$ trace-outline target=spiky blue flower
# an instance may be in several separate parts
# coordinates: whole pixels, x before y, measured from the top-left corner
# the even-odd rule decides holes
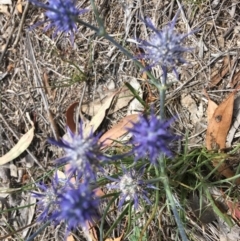
[[[70,163],[70,168],[69,172],[70,176],[75,173],[78,177],[78,178],[82,177],[86,179],[95,179],[96,175],[96,171],[100,166],[100,161],[108,160],[108,157],[104,155],[101,151],[102,143],[99,143],[99,135],[95,136],[92,132],[87,136],[85,138],[83,131],[83,126],[84,125],[80,124],[79,133],[75,135],[67,126],[67,138],[62,138],[61,140],[57,141],[53,139],[49,138],[49,142],[64,149],[66,155],[59,159],[55,161],[60,165]]]
[[[75,229],[79,226],[86,228],[87,221],[91,222],[94,217],[97,217],[97,210],[99,203],[99,199],[97,198],[95,193],[89,186],[86,182],[81,183],[75,188],[68,189],[66,192],[60,195],[58,204],[61,210],[58,212],[57,219],[60,221],[64,221],[67,225],[68,231]]]
[[[180,138],[170,132],[169,127],[173,120],[165,121],[167,120],[162,120],[155,115],[152,111],[150,116],[145,115],[141,115],[139,121],[133,124],[132,128],[128,128],[130,134],[132,134],[132,138],[129,142],[134,145],[132,152],[135,154],[135,160],[142,158],[150,157],[149,159],[152,164],[156,164],[157,160],[161,153],[162,153],[169,157],[174,156],[169,148],[169,144],[176,139]]]
[[[55,222],[59,212],[60,208],[58,204],[59,198],[59,194],[64,193],[66,189],[66,181],[58,178],[57,173],[52,180],[52,182],[50,186],[48,186],[42,183],[37,184],[37,187],[42,191],[40,192],[32,192],[32,196],[38,199],[37,208],[40,213],[40,214],[37,220],[40,222],[49,220]]]
[[[148,188],[152,188],[155,189],[155,187],[149,184],[146,184],[142,178],[143,178],[144,168],[137,172],[135,169],[131,169],[127,170],[126,168],[122,166],[123,174],[124,175],[117,177],[119,178],[106,177],[109,179],[115,183],[113,183],[107,184],[107,188],[110,189],[115,189],[120,190],[120,194],[119,198],[120,198],[118,206],[120,208],[122,207],[125,201],[133,201],[135,210],[136,209],[138,209],[139,205],[139,200],[144,199],[148,204],[152,204],[151,203],[148,197],[148,192],[144,189]]]
[[[146,18],[144,21],[147,27],[149,27],[153,32],[149,37],[148,41],[143,40],[139,40],[138,46],[143,49],[144,53],[140,57],[149,60],[150,63],[149,68],[154,67],[152,66],[160,65],[163,71],[163,74],[166,75],[169,68],[173,70],[178,77],[176,66],[179,64],[186,62],[183,57],[183,53],[191,51],[191,49],[183,46],[184,39],[190,34],[180,34],[175,32],[174,28],[177,20],[178,14],[176,14],[173,20],[165,27],[161,30],[156,29],[156,28],[150,19]]]
[[[37,0],[28,0],[39,7],[46,9],[45,15],[47,16],[48,20],[44,22],[47,22],[49,22],[49,24],[44,30],[46,31],[51,28],[55,29],[53,36],[54,38],[59,32],[63,32],[65,34],[70,34],[71,41],[73,44],[74,39],[74,35],[77,30],[76,19],[77,19],[79,15],[86,13],[89,10],[85,9],[78,9],[76,6],[76,0],[48,0],[48,4],[44,4],[40,2]],[[43,22],[39,24],[45,23]]]

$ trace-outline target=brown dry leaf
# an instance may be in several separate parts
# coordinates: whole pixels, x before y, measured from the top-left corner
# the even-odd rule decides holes
[[[7,72],[10,72],[14,70],[15,66],[15,65],[11,63],[11,65],[10,63],[7,67]]]
[[[66,240],[67,241],[75,241],[74,237],[71,235],[69,235]]]
[[[100,125],[105,117],[106,113],[107,110],[109,109],[113,102],[114,98],[119,92],[116,92],[114,93],[106,99],[105,103],[102,105],[94,117],[93,117],[84,130],[84,136],[86,136],[90,134],[91,132],[95,132],[96,130]]]
[[[218,167],[218,169],[217,169],[219,173],[223,176],[227,178],[231,178],[231,177],[235,176],[235,172],[225,163],[224,162],[219,165],[219,160],[215,159],[214,160],[213,158],[212,163],[214,167]],[[234,183],[238,185],[240,184],[240,178],[234,180]]]
[[[211,81],[209,82],[209,86],[207,86],[211,88],[217,85],[228,72],[229,70],[229,66],[232,66],[233,62],[232,60],[230,63],[230,58],[227,56],[226,56],[223,61],[223,63],[221,69],[215,73],[211,76]]]
[[[210,121],[215,111],[218,106],[216,103],[211,100],[206,90],[207,89],[204,89],[204,93],[208,100],[207,115],[207,120],[209,124],[210,122]]]
[[[210,121],[212,118],[214,114],[214,113],[216,110],[218,106],[215,102],[210,99],[208,99],[208,103],[207,114],[207,120],[209,124],[210,122]]]
[[[54,100],[56,93],[57,92],[52,91],[51,87],[49,83],[49,79],[47,74],[45,71],[43,74],[43,84],[45,91],[48,95],[48,96]]]
[[[17,3],[16,7],[19,13],[22,13],[22,0],[18,0]]]
[[[233,77],[231,82],[230,83],[230,87],[233,88],[234,88],[235,85],[238,84],[239,80],[240,82],[240,71],[236,72],[238,73],[235,73]]]
[[[226,202],[229,209],[229,211],[232,217],[236,219],[240,219],[240,203],[234,202],[230,200],[226,201]]]
[[[227,135],[232,121],[233,109],[234,99],[236,91],[236,89],[234,92],[229,95],[227,99],[226,99],[217,107],[212,116],[208,125],[206,136],[206,146],[208,150],[216,150],[223,149],[225,148]],[[219,165],[219,160],[215,159],[212,162],[212,163],[214,167],[218,167],[218,172],[222,175],[228,178],[232,177],[236,174],[229,168],[229,166],[225,163],[224,162]],[[236,179],[235,182],[236,184],[240,184],[240,179]]]
[[[27,149],[31,143],[34,136],[34,125],[32,121],[30,121],[32,126],[32,128],[25,134],[21,137],[16,145],[7,153],[4,156],[0,157],[0,165],[3,165],[13,160],[17,157]]]
[[[105,142],[102,144],[104,145],[103,148],[105,148],[109,146],[113,143],[113,140],[115,140],[123,135],[127,132],[127,128],[131,128],[133,124],[134,123],[138,121],[139,115],[137,114],[134,114],[127,116],[122,119],[109,130],[103,135],[101,137],[99,141],[101,142]]]
[[[74,113],[75,107],[80,103],[78,102],[74,102],[73,104],[69,106],[66,112],[66,124],[73,133],[77,132],[76,131],[76,125],[74,119]]]
[[[210,121],[207,129],[206,138],[206,146],[208,150],[224,149],[225,147],[226,139],[231,123],[232,119],[233,109],[234,99],[236,91],[235,91],[229,95],[228,98],[223,101],[216,109]]]

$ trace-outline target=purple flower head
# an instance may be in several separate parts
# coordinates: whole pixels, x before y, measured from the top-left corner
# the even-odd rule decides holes
[[[48,20],[44,22],[46,22],[50,22],[50,23],[44,30],[46,31],[51,28],[55,28],[55,30],[53,36],[54,37],[60,32],[62,32],[66,34],[70,33],[70,38],[73,45],[74,38],[74,34],[77,30],[76,20],[80,14],[84,14],[89,10],[85,9],[78,9],[76,6],[76,0],[48,0],[48,4],[44,4],[40,2],[37,0],[28,0],[39,7],[43,8],[47,10],[45,14],[47,16]],[[43,22],[39,24],[45,23]]]
[[[58,204],[61,210],[58,212],[57,219],[60,221],[64,221],[68,226],[67,228],[69,232],[71,229],[75,229],[79,226],[86,228],[86,222],[89,221],[91,222],[93,218],[97,216],[97,210],[99,202],[96,196],[94,191],[90,189],[86,182],[81,183],[75,188],[68,189],[66,192],[60,195]]]
[[[171,152],[168,147],[171,142],[180,138],[173,134],[169,130],[170,125],[172,122],[172,120],[167,121],[161,120],[151,111],[151,115],[149,117],[145,115],[140,116],[139,122],[133,124],[133,127],[128,129],[133,136],[129,143],[134,145],[133,150],[134,155],[135,153],[135,161],[141,158],[145,158],[149,156],[150,162],[155,165],[160,154],[162,153],[169,157],[173,156]]]
[[[41,213],[38,219],[39,222],[44,221],[50,220],[55,222],[55,217],[56,217],[59,210],[60,209],[58,204],[59,194],[63,193],[66,189],[66,180],[59,179],[56,173],[55,175],[50,186],[49,187],[44,184],[37,184],[37,187],[43,192],[32,192],[32,196],[39,200],[37,204],[38,208],[38,209]]]
[[[127,201],[133,201],[134,203],[134,208],[138,210],[139,204],[139,199],[143,198],[148,204],[152,204],[147,196],[147,191],[144,189],[149,188],[155,188],[154,186],[145,184],[142,178],[144,170],[144,168],[142,168],[138,173],[136,170],[132,169],[128,170],[124,167],[122,167],[123,173],[123,175],[117,178],[107,177],[109,179],[115,182],[113,183],[115,184],[107,184],[107,188],[112,189],[116,189],[120,190],[121,194],[120,195],[120,199],[118,207],[121,208],[124,202]]]
[[[179,34],[174,31],[174,29],[178,15],[177,13],[173,20],[165,27],[161,30],[157,30],[151,20],[147,18],[143,20],[147,27],[149,27],[153,31],[148,40],[149,41],[139,40],[139,47],[143,49],[145,53],[138,57],[141,58],[147,59],[151,62],[148,68],[158,65],[162,66],[163,74],[166,76],[168,68],[172,69],[175,73],[178,78],[176,67],[177,64],[185,63],[186,62],[183,57],[183,53],[191,51],[191,49],[187,48],[182,45],[184,40],[189,34]]]
[[[71,167],[69,171],[71,175],[76,173],[79,178],[83,176],[85,180],[86,179],[95,179],[95,172],[97,167],[100,167],[100,161],[108,160],[109,158],[101,153],[101,149],[102,145],[99,141],[99,135],[95,137],[92,132],[86,137],[84,136],[83,131],[83,125],[80,123],[79,134],[75,134],[67,127],[68,140],[65,138],[63,138],[59,141],[50,138],[48,141],[53,144],[62,148],[65,150],[66,155],[56,161],[58,165],[69,163]]]

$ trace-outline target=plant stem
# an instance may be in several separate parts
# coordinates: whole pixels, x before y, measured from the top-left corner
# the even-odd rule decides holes
[[[39,235],[46,227],[50,225],[50,223],[52,222],[48,221],[42,225],[36,232],[29,237],[26,241],[33,241],[37,235]]]
[[[105,35],[105,31],[104,24],[101,18],[100,17],[99,13],[96,7],[95,2],[94,0],[90,0],[92,8],[93,8],[93,11],[96,17],[96,19],[98,23],[99,26],[98,33],[99,36],[103,36]]]
[[[179,229],[180,235],[183,241],[187,241],[188,239],[184,230],[184,228],[179,216],[173,196],[172,192],[170,187],[169,180],[166,170],[165,159],[163,154],[161,154],[159,160],[159,165],[162,183],[163,183],[167,198],[171,206],[175,220]],[[160,117],[163,121],[165,118],[165,101],[166,93],[167,73],[167,69],[163,67],[163,75],[161,83],[162,83],[160,87],[157,89],[159,89],[160,101]]]
[[[96,27],[88,23],[81,20],[82,19],[77,19],[76,21],[81,24],[87,27],[96,32],[96,34],[97,34],[103,37],[110,42],[120,50],[121,52],[134,61],[135,65],[144,71],[150,79],[150,83],[157,87],[158,88],[160,88],[160,85],[156,78],[149,72],[151,71],[146,70],[146,67],[145,67],[127,50],[113,38],[106,32],[102,32]]]
[[[167,198],[171,206],[175,220],[179,229],[179,232],[182,239],[182,241],[187,241],[188,239],[185,232],[183,225],[181,221],[178,213],[177,210],[174,198],[169,184],[169,180],[167,175],[166,174],[165,162],[164,157],[162,154],[159,159],[160,171],[160,172],[162,179],[162,183],[163,183]]]
[[[156,191],[156,197],[154,207],[150,216],[146,224],[142,230],[139,238],[138,241],[142,241],[142,239],[147,228],[150,224],[151,222],[154,218],[158,208],[159,204],[159,181],[156,185],[157,190]],[[157,176],[159,176],[159,171],[157,167],[156,166],[155,171]]]
[[[159,88],[159,92],[160,104],[160,117],[163,121],[165,118],[165,106],[166,90],[167,89],[166,85],[162,84]]]

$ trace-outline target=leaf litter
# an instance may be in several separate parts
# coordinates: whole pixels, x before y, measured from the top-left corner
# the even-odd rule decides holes
[[[56,72],[57,72],[57,76],[51,76],[51,78],[60,79],[65,75],[68,75],[73,70],[67,66],[62,66],[61,59],[54,57],[55,51],[58,51],[65,56],[76,60],[77,63],[82,67],[86,66],[88,62],[88,58],[82,55],[83,52],[81,52],[80,57],[75,55],[75,57],[73,52],[80,52],[75,49],[72,52],[71,49],[67,47],[68,45],[66,39],[60,37],[57,45],[50,37],[50,33],[43,34],[37,30],[35,31],[36,37],[31,35],[31,38],[37,46],[44,46],[44,51],[38,52],[38,48],[34,49],[38,62],[40,63],[39,68],[43,66]],[[154,1],[153,11],[151,11],[151,7],[152,1],[144,1],[143,4],[144,7],[140,6],[138,1],[133,3],[133,1],[121,1],[122,6],[127,6],[127,15],[129,19],[125,19],[125,24],[130,34],[132,27],[130,21],[135,11],[145,15],[147,14],[152,15],[153,19],[162,24],[162,21],[165,22],[165,18],[168,19],[175,7],[174,3],[171,3],[169,10],[169,12],[167,11],[165,16],[165,12],[161,15],[156,10],[156,5],[160,9],[164,9],[165,5],[158,1]],[[18,86],[21,86],[23,94],[27,90],[31,82],[31,73],[29,72],[30,66],[28,62],[28,57],[24,51],[17,51],[15,52],[9,49],[9,54],[16,63],[16,67],[23,68],[22,66],[18,65],[20,59],[24,63],[24,75],[22,71],[16,73],[12,79],[7,76],[4,80],[4,86],[8,80],[12,90],[12,92],[16,93],[16,88],[18,91]],[[56,89],[56,99],[52,105],[57,116],[55,119],[60,123],[61,132],[62,134],[65,127],[65,117],[63,114],[64,112],[70,104],[77,100],[81,91],[80,85],[75,85],[71,87],[66,91],[62,88]],[[15,103],[18,107],[18,102],[22,103],[21,104],[20,109],[24,113],[25,108],[32,108],[36,106],[38,107],[37,111],[41,112],[39,116],[40,132],[36,132],[36,137],[44,139],[52,135],[48,130],[49,125],[51,125],[49,121],[42,117],[42,112],[39,110],[42,110],[41,97],[35,91],[35,85],[30,87],[34,90],[33,92],[29,92],[35,103],[33,104],[30,99],[23,99],[24,95],[19,94],[18,99]],[[112,30],[117,29],[115,33],[118,37],[120,33],[124,35],[124,32],[121,28],[121,24],[111,25],[109,21],[113,21],[112,24],[114,23],[114,18],[118,24],[120,18],[121,20],[122,8],[114,9],[112,5],[116,6],[119,4],[115,1],[109,1],[106,10],[104,7],[105,5],[100,1],[98,6],[103,6],[103,9],[106,16],[112,16],[110,17],[106,17],[106,20]],[[205,35],[203,30],[201,41],[205,44],[207,42],[209,47],[207,52],[203,51],[201,56],[201,60],[204,65],[203,68],[207,66],[208,61],[210,57],[211,59],[211,54],[216,54],[212,52],[212,46],[215,51],[216,49],[214,39],[209,42],[209,33]],[[204,75],[198,74],[197,78],[197,82],[191,81],[188,84],[188,81],[182,80],[178,83],[183,83],[183,88],[189,88],[188,91],[197,90],[199,91],[202,87],[202,83],[199,82],[205,82]],[[89,102],[89,104],[83,105],[83,112],[87,111],[90,104],[92,110],[89,112],[93,118],[96,115],[100,105],[97,106],[97,104],[101,103],[101,99],[96,100],[95,103]],[[112,55],[111,60],[114,65],[118,62],[127,69],[127,75],[134,75],[132,71],[131,66],[121,55],[120,58],[122,59],[116,61]],[[124,119],[122,112],[119,116],[117,121],[112,126],[113,129],[112,132],[116,131],[116,136],[121,136],[124,131],[124,125],[117,127],[118,123]],[[101,45],[99,49],[96,44],[96,52],[93,53],[93,57],[98,54],[102,59],[101,55],[105,55],[105,51],[104,47],[107,46],[106,42],[99,40],[100,44],[98,42],[97,44]],[[36,154],[43,153],[45,154],[41,155],[37,157],[44,159],[43,156],[48,160],[44,162],[46,162],[49,167],[52,164],[49,160],[49,153],[45,150],[49,150],[46,148],[43,152],[37,145],[36,150]],[[3,109],[8,113],[10,113],[9,120],[10,122],[15,123],[14,120],[22,119],[20,115],[16,118],[12,118],[14,117],[10,115],[15,112],[10,109],[15,109],[11,106],[7,108],[3,104]],[[93,62],[94,69],[101,69],[102,65],[105,69],[104,63],[105,59],[103,61],[96,58]],[[160,228],[163,234],[168,232],[174,235],[174,230],[170,230],[166,231],[163,221],[158,228],[157,232],[158,234]],[[195,15],[196,21],[200,20],[199,17],[204,16],[205,13],[209,13],[207,10],[204,14],[203,10],[204,8],[198,8],[199,15]],[[89,36],[92,37],[91,32],[84,32],[85,30],[83,28],[82,34],[88,38]],[[172,222],[167,219],[167,215],[163,215],[164,223],[168,224]],[[78,37],[79,42],[75,46],[83,46],[81,41],[81,36]],[[204,236],[204,240],[210,240],[209,236],[202,233],[202,236]],[[170,108],[173,108],[175,105],[174,101],[170,101]],[[104,76],[104,72],[102,77],[97,76],[96,79],[104,78],[108,78],[110,76]],[[147,34],[143,27],[141,30],[141,35]],[[216,31],[219,31],[218,24],[213,18],[214,25],[217,23]],[[155,234],[154,226],[152,226],[151,233],[153,235]],[[213,2],[215,3],[208,7],[213,7],[213,11],[215,11],[214,4],[216,4],[216,1]],[[38,21],[35,18],[33,19],[27,19],[32,22]],[[21,49],[23,49],[24,37],[21,43]],[[234,41],[230,44],[236,44],[234,39],[231,38],[230,41]],[[221,13],[226,10],[220,8],[219,11]],[[212,240],[214,236],[214,232],[212,232],[211,239]],[[187,8],[185,13],[189,17]],[[193,67],[198,60],[197,59],[193,63]],[[219,80],[218,84],[220,84],[219,76],[215,78]],[[218,8],[220,3],[218,0],[217,2]],[[13,100],[8,99],[10,104]],[[221,29],[226,28],[220,25]],[[221,71],[221,76],[223,76],[223,71]],[[193,76],[191,72],[189,78]],[[207,231],[211,233],[211,228]],[[127,120],[132,118],[130,115]],[[111,134],[109,138],[115,135]],[[18,56],[19,60],[14,57]],[[199,71],[202,72],[206,70],[206,69]],[[24,79],[27,74],[28,78]],[[198,236],[194,233],[195,238]],[[141,7],[141,11],[137,10]],[[225,49],[230,51],[228,47]],[[109,70],[113,67],[111,65],[109,69]],[[201,232],[201,227],[200,229],[196,228]],[[47,234],[44,238],[48,238]],[[151,236],[149,240],[155,236]],[[158,69],[155,70],[158,74]],[[206,72],[207,76],[210,73]],[[29,103],[25,106],[24,103]],[[74,110],[72,115],[74,117]],[[187,124],[185,121],[183,125]],[[118,56],[119,52],[115,55]],[[221,122],[220,118],[217,119]],[[130,124],[132,122],[126,122]],[[197,225],[195,221],[194,225]],[[12,59],[10,57],[9,61]],[[190,68],[190,73],[192,70]],[[194,71],[197,72],[195,68]],[[91,81],[91,76],[89,81]],[[10,93],[9,91],[5,93]],[[92,107],[97,107],[93,109]],[[176,194],[176,199],[178,198]],[[225,3],[222,5],[221,6],[225,5]],[[21,53],[21,56],[18,54]],[[211,14],[208,16],[212,16]],[[194,37],[198,37],[197,35]],[[5,96],[5,98],[9,98]],[[74,120],[73,123],[75,125]],[[191,226],[192,228],[193,222]],[[213,41],[214,43],[210,42]],[[70,56],[73,55],[74,57]],[[201,81],[198,80],[201,79]]]

